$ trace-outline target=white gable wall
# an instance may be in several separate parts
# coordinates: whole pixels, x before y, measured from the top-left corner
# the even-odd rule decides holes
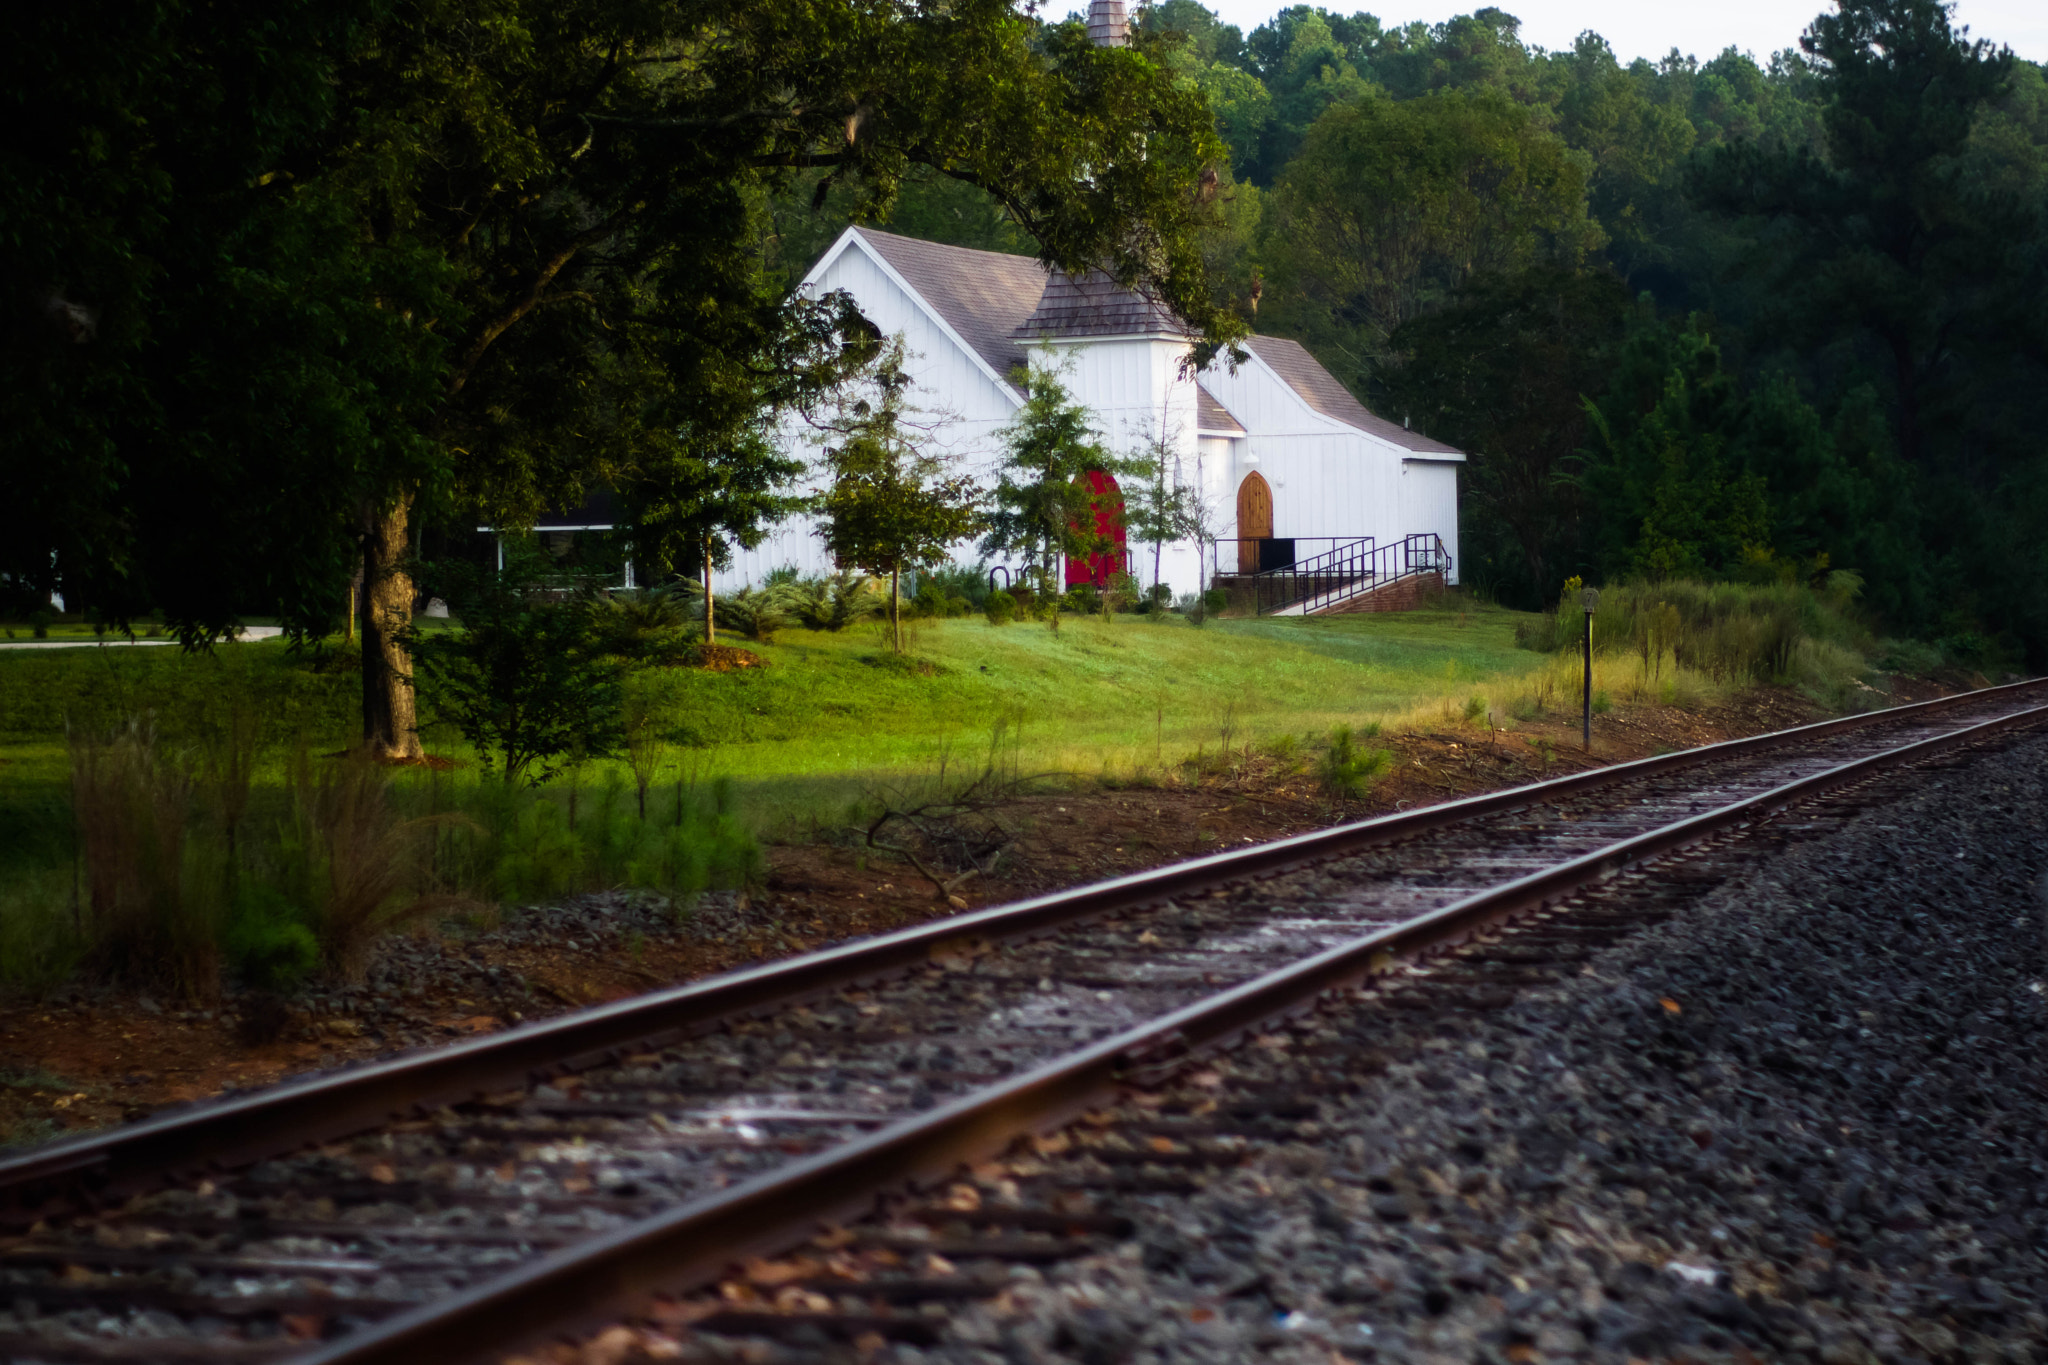
[[[929,438],[938,453],[952,456],[985,487],[992,486],[1000,456],[1000,432],[1022,401],[1011,386],[998,380],[859,238],[850,232],[813,269],[802,286],[815,295],[844,289],[884,335],[902,335],[912,382],[913,421],[930,429]],[[812,518],[805,516],[780,524],[755,549],[737,551],[729,568],[714,573],[714,589],[723,592],[758,583],[777,567],[793,566],[806,575],[835,572]],[[818,459],[817,432],[797,417],[784,424],[784,447],[815,464]],[[822,472],[805,481],[806,490],[823,484]],[[962,545],[958,557],[974,561],[971,545]]]
[[[1239,437],[1197,436],[1195,383],[1179,373],[1187,343],[1163,337],[1068,338],[1027,347],[1032,367],[1057,366],[1070,393],[1091,411],[1103,442],[1122,455],[1140,454],[1162,431],[1180,452],[1184,477],[1198,480],[1220,543],[1212,550],[1169,544],[1160,555],[1160,575],[1177,594],[1201,590],[1215,571],[1236,572],[1236,492],[1255,469],[1273,490],[1274,535],[1300,539],[1374,537],[1384,546],[1412,532],[1435,532],[1457,556],[1456,459],[1425,458],[1319,413],[1255,354],[1233,371],[1221,358],[1200,376],[1204,387],[1247,431]],[[987,489],[997,480],[1002,431],[1020,405],[1021,396],[958,338],[858,236],[850,232],[814,267],[804,286],[817,294],[843,288],[883,333],[903,335],[919,421],[939,423],[932,439]],[[714,579],[721,592],[759,581],[771,570],[789,564],[808,575],[833,569],[809,517],[786,523]],[[1130,541],[1132,568],[1143,583],[1153,581],[1153,546]],[[799,420],[788,429],[788,449],[816,459],[815,435]],[[1325,541],[1300,545],[1302,558],[1330,547]],[[977,558],[972,544],[961,545],[956,557],[969,564]]]
[[[1453,461],[1410,458],[1403,461],[1401,485],[1402,522],[1417,531],[1433,531],[1441,537],[1452,560],[1452,570],[1448,576],[1450,583],[1458,582],[1459,553],[1457,484],[1459,464]]]
[[[1402,450],[1319,413],[1254,354],[1233,371],[1221,358],[1203,376],[1203,384],[1249,431],[1248,437],[1232,444],[1237,448],[1220,508],[1222,521],[1234,534],[1237,489],[1254,470],[1272,488],[1275,537],[1305,539],[1296,552],[1302,559],[1331,548],[1334,540],[1371,536],[1385,545],[1412,531],[1438,529],[1435,523],[1413,523],[1403,502]],[[1223,547],[1223,572],[1235,571],[1234,545]]]

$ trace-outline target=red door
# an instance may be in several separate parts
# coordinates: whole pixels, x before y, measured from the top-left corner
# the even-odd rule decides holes
[[[1085,582],[1104,588],[1112,574],[1128,571],[1125,528],[1124,503],[1116,480],[1104,471],[1091,471],[1085,476],[1090,491],[1094,525],[1094,538],[1109,548],[1085,557],[1069,557],[1066,562],[1065,582],[1068,588]]]

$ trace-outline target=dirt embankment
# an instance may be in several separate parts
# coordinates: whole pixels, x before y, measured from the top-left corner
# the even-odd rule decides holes
[[[1395,754],[1394,767],[1361,799],[1334,798],[1321,787],[1313,754],[1285,757],[1253,746],[1162,786],[1035,791],[925,820],[923,834],[896,820],[876,837],[916,858],[866,847],[861,831],[838,831],[831,840],[769,847],[767,885],[751,897],[711,896],[682,919],[644,895],[581,896],[561,906],[507,909],[490,921],[449,921],[389,940],[363,983],[318,986],[284,1001],[231,998],[212,1008],[187,1008],[85,983],[0,1007],[0,1142],[32,1142],[307,1072],[468,1036],[974,907],[996,904],[1335,824],[1619,761],[1805,723],[1820,714],[1791,693],[1760,690],[1733,704],[1695,713],[1666,707],[1616,711],[1597,718],[1593,755],[1580,753],[1576,724],[1524,724],[1511,733],[1461,723],[1369,740]],[[1939,694],[1924,685],[1899,697]]]

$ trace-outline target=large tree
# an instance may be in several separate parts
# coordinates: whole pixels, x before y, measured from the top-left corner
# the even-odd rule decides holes
[[[1760,266],[1779,295],[1777,314],[1808,346],[1861,336],[1882,349],[1901,453],[1911,464],[1928,454],[1929,412],[1960,379],[1959,352],[1988,321],[1997,326],[2013,284],[2031,275],[2023,258],[2038,240],[2041,207],[1972,176],[1970,135],[1986,104],[2005,91],[2014,66],[2011,52],[1956,30],[1942,0],[1845,0],[1838,13],[1818,15],[1800,45],[1820,69],[1825,151],[1746,140],[1724,145],[1703,165],[1696,189],[1704,202],[1772,223],[1759,244]]]
[[[1553,603],[1563,578],[1584,568],[1584,501],[1571,475],[1588,438],[1585,400],[1601,394],[1631,308],[1626,289],[1609,273],[1542,268],[1469,281],[1447,307],[1404,323],[1390,338],[1395,361],[1379,374],[1378,408],[1467,451],[1469,464],[1462,474],[1464,563],[1460,580],[1483,586],[1499,598],[1533,610]]]
[[[202,21],[166,7],[170,27],[196,25],[289,72],[312,109],[265,145],[243,149],[214,183],[231,226],[255,214],[243,202],[309,204],[338,229],[351,290],[334,302],[317,280],[335,244],[309,246],[273,298],[325,312],[302,338],[331,348],[375,346],[347,362],[293,350],[321,408],[286,392],[270,419],[317,448],[322,420],[354,441],[336,476],[294,464],[295,483],[273,476],[252,417],[207,426],[203,470],[237,469],[239,507],[304,502],[357,537],[364,572],[364,738],[374,750],[417,753],[403,632],[413,595],[404,567],[421,498],[506,526],[607,483],[644,508],[662,500],[636,492],[756,416],[763,396],[786,403],[844,375],[844,344],[871,345],[849,315],[821,335],[759,274],[754,217],[765,195],[799,174],[857,186],[861,213],[882,213],[913,168],[980,187],[1033,236],[1046,262],[1077,272],[1097,267],[1156,294],[1219,343],[1234,325],[1207,297],[1197,227],[1209,212],[1200,178],[1225,155],[1199,93],[1174,82],[1154,45],[1094,48],[1078,23],[1047,28],[1004,0],[720,0],[683,6],[646,0],[391,0],[326,20],[308,6],[295,20],[311,37],[230,8]],[[71,45],[39,54],[21,101],[58,87],[73,97],[36,127],[57,155],[20,232],[63,228],[65,170],[101,193],[103,147],[133,160],[139,222],[198,183],[159,183],[184,86],[213,79],[235,98],[189,101],[218,128],[248,121],[245,70],[194,42],[160,62],[148,36],[116,46],[168,94],[151,105],[149,145],[130,155],[124,69],[96,69],[90,12],[69,11]],[[43,569],[67,521],[95,528],[63,545],[65,579],[117,573],[136,546],[135,451],[89,420],[73,444],[100,442],[105,494],[83,512],[50,515],[16,572]],[[208,554],[245,528],[208,515],[204,502],[150,581],[209,581],[212,594],[172,608],[184,625],[230,620],[243,599]],[[87,278],[55,237],[49,255],[21,273],[23,312],[37,289],[86,315],[106,298],[62,293]],[[251,345],[222,346],[190,309],[189,360],[229,389]],[[327,630],[345,573],[314,555],[332,590],[278,603],[294,632]],[[55,365],[76,364],[61,343],[37,339]],[[264,561],[297,566],[290,542]]]
[[[1279,322],[1317,345],[1326,362],[1340,355],[1339,375],[1357,383],[1396,327],[1446,302],[1474,274],[1506,272],[1545,262],[1575,264],[1601,237],[1586,211],[1587,162],[1526,110],[1498,92],[1483,90],[1434,93],[1403,102],[1375,93],[1330,108],[1316,123],[1275,193],[1271,233]]]

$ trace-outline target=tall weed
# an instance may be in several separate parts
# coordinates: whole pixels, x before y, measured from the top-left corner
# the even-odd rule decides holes
[[[218,910],[200,885],[210,861],[189,845],[195,798],[193,776],[160,752],[156,732],[148,719],[136,719],[107,735],[73,732],[70,745],[72,793],[80,874],[74,909],[76,933],[94,970],[107,977],[171,990],[193,1001],[211,1000],[219,991]]]
[[[469,903],[469,897],[435,885],[429,873],[437,829],[464,822],[452,813],[405,817],[391,799],[389,772],[366,757],[354,756],[317,765],[301,750],[292,767],[293,809],[280,841],[276,885],[283,905],[299,906],[319,947],[321,960],[336,976],[359,979],[379,937],[427,915]]]
[[[1764,683],[1799,686],[1825,701],[1853,690],[1877,644],[1851,610],[1860,582],[1852,573],[1836,572],[1819,588],[1793,583],[1749,584],[1672,580],[1659,583],[1635,582],[1603,589],[1592,622],[1592,645],[1597,656],[1633,658],[1635,676],[1619,689],[1632,698],[1661,699],[1668,695],[1667,680],[1733,687]],[[1573,592],[1567,594],[1557,610],[1517,627],[1517,643],[1540,652],[1567,653],[1581,649],[1586,620]],[[1575,696],[1583,690],[1583,682],[1570,689]]]

